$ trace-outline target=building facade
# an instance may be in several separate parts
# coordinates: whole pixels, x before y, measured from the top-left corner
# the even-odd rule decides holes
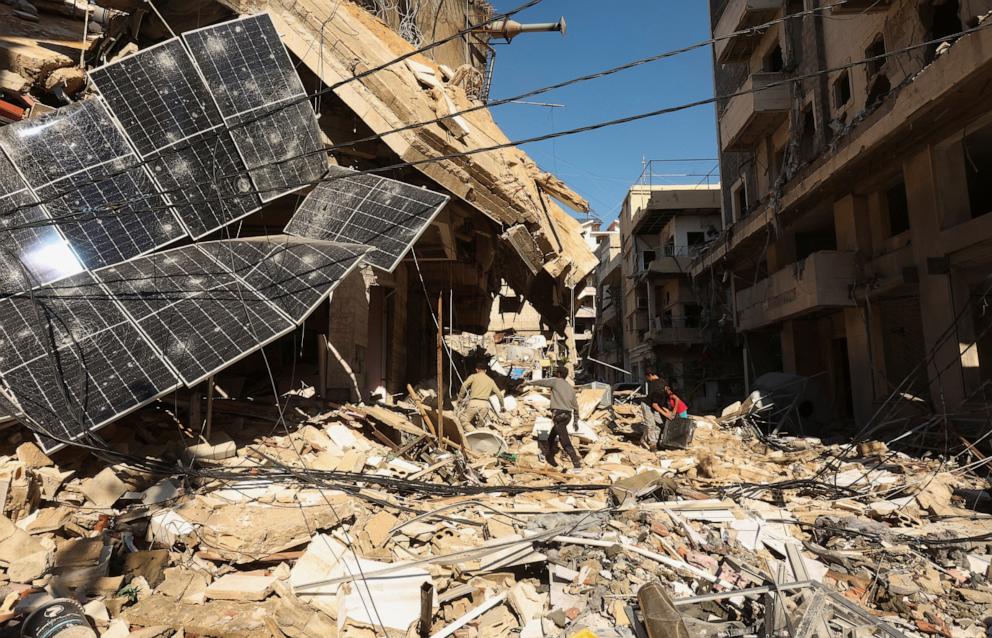
[[[632,373],[632,380],[641,381],[647,367],[654,367],[679,389],[695,410],[716,409],[721,394],[720,383],[723,375],[714,373],[707,363],[715,325],[708,299],[690,277],[689,270],[692,257],[718,235],[721,224],[721,193],[719,185],[676,186],[639,184],[630,189],[620,212],[620,282],[624,367]]]
[[[992,106],[986,94],[992,75],[990,0],[852,2],[828,10],[824,1],[711,0],[716,94],[734,96],[717,102],[723,194],[723,232],[690,267],[695,278],[724,282],[733,296],[733,324],[742,337],[742,358],[749,376],[777,370],[816,378],[831,400],[835,417],[865,423],[892,393],[912,394],[942,413],[962,412],[985,393],[984,386],[992,377],[992,342],[986,301],[992,267]],[[768,21],[776,21],[765,29],[737,33]]]

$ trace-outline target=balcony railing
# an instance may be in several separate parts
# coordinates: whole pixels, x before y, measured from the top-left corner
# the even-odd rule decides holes
[[[654,317],[651,322],[651,329],[647,335],[654,343],[661,345],[668,344],[694,344],[705,343],[707,340],[698,319],[679,317],[668,318],[662,317]]]
[[[855,306],[856,302],[851,298],[850,289],[856,278],[855,256],[853,252],[839,251],[820,251],[772,274],[752,287],[739,291],[736,296],[736,307],[739,331],[751,330],[818,310]]]
[[[788,76],[782,73],[754,73],[748,79],[740,90],[748,92],[737,95],[730,100],[719,123],[722,143],[724,150],[744,150],[756,144],[758,140],[774,131],[787,116],[791,105],[790,87],[787,82]]]

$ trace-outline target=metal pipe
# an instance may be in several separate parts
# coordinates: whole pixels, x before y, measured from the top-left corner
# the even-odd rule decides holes
[[[488,34],[492,36],[504,38],[508,42],[521,33],[540,32],[559,32],[565,35],[566,31],[566,22],[563,16],[557,23],[535,23],[523,24],[513,20],[505,19],[496,20],[488,24],[475,29],[474,32]]]

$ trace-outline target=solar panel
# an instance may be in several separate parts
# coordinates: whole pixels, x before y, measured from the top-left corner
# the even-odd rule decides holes
[[[81,272],[84,268],[48,215],[44,208],[33,204],[38,201],[4,153],[0,150],[0,295],[13,294]]]
[[[133,153],[126,139],[114,124],[102,101],[88,100],[67,106],[42,116],[19,122],[0,128],[0,144],[17,165],[28,184],[35,189],[92,167]]]
[[[170,391],[178,385],[177,378],[91,273],[82,273],[57,284],[0,300],[0,377],[11,396],[24,412],[24,417],[52,435],[41,442],[49,449],[58,444],[54,439],[75,440]]]
[[[320,177],[326,169],[320,134],[312,107],[305,98],[305,90],[269,15],[260,14],[188,32],[183,37],[215,96],[221,112],[231,130],[235,142],[250,169],[263,201],[269,201],[289,191],[308,185]]]
[[[0,130],[0,142],[33,191],[45,202],[44,211],[58,226],[86,268],[95,268],[125,260],[165,245],[185,235],[185,230],[162,199],[122,133],[117,127],[100,99],[95,99],[69,106],[39,118],[18,123]]]
[[[268,202],[290,192],[313,184],[327,171],[326,157],[314,114],[308,101],[271,110],[263,115],[245,115],[230,119],[231,133],[236,144],[243,156],[263,201]],[[242,126],[241,121],[251,122]]]
[[[196,66],[179,40],[173,38],[91,71],[89,76],[143,158],[160,150],[222,125],[222,119],[210,91],[203,82]]]
[[[98,271],[97,275],[171,365],[185,384],[191,386],[294,328],[294,324],[258,292],[247,286],[230,271],[211,258],[195,244],[139,258]]]
[[[233,271],[247,283],[276,305],[295,322],[301,323],[361,261],[368,249],[364,246],[303,239],[283,235],[279,236],[247,238],[204,243],[200,245],[206,252]]]
[[[369,264],[391,272],[447,202],[448,196],[389,179],[339,168],[332,170],[327,180],[317,185],[301,204],[285,228],[287,234],[316,239],[369,245],[377,250],[365,257]]]
[[[190,144],[162,151],[151,157],[150,170],[156,182],[163,190],[168,201],[173,204],[192,237],[198,239],[238,219],[245,217],[260,206],[261,202],[248,175],[243,161],[228,131],[214,131],[191,139]]]
[[[186,235],[186,231],[176,218],[173,209],[165,203],[149,176],[142,167],[132,164],[137,159],[132,156],[100,165],[39,189],[37,194],[46,202],[45,208],[58,225],[85,266],[93,269],[124,261],[166,245]]]

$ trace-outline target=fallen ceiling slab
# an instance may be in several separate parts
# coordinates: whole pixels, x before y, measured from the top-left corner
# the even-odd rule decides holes
[[[505,227],[524,222],[546,239],[550,274],[570,287],[576,285],[599,263],[581,237],[579,223],[557,206],[548,193],[587,211],[584,200],[538,168],[524,152],[512,146],[489,152],[461,155],[472,150],[510,143],[485,108],[461,116],[468,129],[466,134],[457,138],[439,123],[397,132],[393,130],[437,118],[447,96],[458,112],[474,106],[459,86],[444,85],[440,103],[431,90],[423,88],[409,65],[396,64],[356,81],[348,81],[355,73],[385,64],[413,50],[412,46],[359,7],[350,3],[328,4],[313,0],[255,2],[249,10],[242,2],[222,1],[234,11],[269,10],[287,48],[327,85],[335,87],[333,92],[401,158],[474,208]],[[419,65],[435,71],[436,64],[421,54],[413,58]],[[318,46],[320,42],[333,42],[335,46]],[[568,267],[556,262],[561,255]]]

